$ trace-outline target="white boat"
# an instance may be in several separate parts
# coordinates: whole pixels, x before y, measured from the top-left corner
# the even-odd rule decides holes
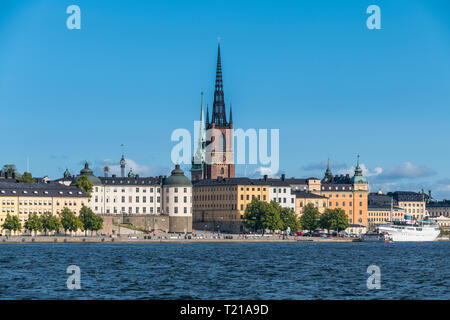
[[[391,237],[393,242],[424,242],[435,241],[440,234],[440,230],[436,222],[428,221],[425,220],[421,221],[414,221],[407,219],[399,221],[394,221],[390,224],[380,225],[377,226],[377,231],[384,234],[387,233]]]
[[[371,232],[367,232],[367,233],[362,235],[361,240],[361,241],[366,242],[392,242],[392,239],[390,235],[386,233],[379,233]]]

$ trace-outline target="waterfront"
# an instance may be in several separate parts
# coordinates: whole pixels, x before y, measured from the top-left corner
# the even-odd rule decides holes
[[[448,242],[429,243],[170,243],[144,243],[140,244],[114,243],[50,243],[4,244],[0,246],[0,267],[0,299],[450,299],[450,272],[448,260],[450,246]],[[68,276],[65,269],[70,265],[78,265],[81,270],[81,290],[67,290],[66,283]],[[367,290],[366,281],[369,276],[366,272],[368,265],[378,265],[381,270],[381,290]]]

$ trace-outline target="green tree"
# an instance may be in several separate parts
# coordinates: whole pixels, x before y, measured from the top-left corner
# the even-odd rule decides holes
[[[349,225],[348,219],[346,214],[344,210],[340,208],[336,208],[332,210],[332,212],[330,222],[330,229],[335,231],[338,232],[346,229]]]
[[[319,227],[328,231],[331,229],[331,221],[333,217],[334,213],[335,212],[331,209],[328,209],[328,208],[320,215],[319,220]]]
[[[83,224],[79,218],[75,216],[75,214],[67,208],[64,208],[60,214],[62,227],[65,231],[65,235],[68,231],[75,232],[79,229],[83,231]]]
[[[94,216],[94,221],[92,227],[92,231],[96,231],[97,234],[97,231],[102,229],[103,227],[103,221],[104,221],[102,217],[97,215]]]
[[[8,213],[4,223],[3,222],[2,228],[11,231],[20,231],[22,228],[22,226],[18,217],[16,216],[12,216]]]
[[[316,208],[313,204],[309,203],[304,207],[303,212],[303,213],[300,218],[300,221],[302,228],[309,230],[311,232],[315,230],[319,227],[319,218],[320,214],[318,208]]]
[[[295,211],[290,208],[281,208],[280,213],[280,219],[283,225],[282,230],[286,230],[289,227],[291,231],[296,232],[301,229],[301,224],[295,212]]]
[[[36,236],[38,231],[42,231],[43,227],[42,221],[39,216],[35,213],[30,213],[28,216],[28,220],[26,221],[24,225],[25,229],[29,230],[31,232],[30,233],[34,231]]]
[[[34,183],[35,181],[35,180],[32,176],[32,174],[28,172],[24,172],[21,177],[20,180],[25,183]]]
[[[101,229],[103,224],[103,218],[100,217],[94,214],[94,212],[89,208],[85,206],[84,205],[80,211],[79,218],[80,220],[83,224],[85,232],[85,236],[88,229],[89,230],[91,231],[91,236],[93,231],[96,231]]]
[[[244,215],[244,224],[246,228],[252,229],[256,231],[263,229],[262,218],[265,214],[268,209],[268,202],[259,201],[257,198],[253,198],[251,202],[247,206]]]
[[[80,175],[82,176],[79,176],[75,184],[74,185],[78,188],[85,192],[88,196],[89,197],[91,197],[91,194],[93,190],[93,185],[89,180],[87,176]]]
[[[268,203],[264,201],[261,201],[256,198],[253,198],[250,204],[246,208],[244,216],[244,224],[247,228],[256,230],[263,230],[263,234],[267,229],[274,231],[275,230],[280,230],[283,228],[283,224],[281,220],[280,215],[281,208],[279,204],[275,201]]]
[[[283,228],[283,224],[280,217],[281,206],[274,200],[273,200],[266,206],[266,210],[264,215],[262,217],[262,225],[264,232],[267,228],[268,229],[272,231],[276,230],[280,230]]]
[[[62,224],[58,216],[53,215],[51,212],[46,212],[41,215],[42,225],[46,235],[48,231],[57,231],[62,228]]]

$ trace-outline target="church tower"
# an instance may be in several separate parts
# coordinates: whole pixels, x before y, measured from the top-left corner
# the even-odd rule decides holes
[[[209,113],[207,109],[206,130],[206,144],[208,151],[205,155],[206,161],[203,172],[203,179],[215,179],[219,177],[228,178],[235,177],[234,151],[233,144],[233,125],[231,107],[230,110],[230,122],[227,121],[225,104],[223,86],[222,71],[220,49],[220,42],[218,43],[218,50],[214,98],[211,122],[209,122]]]

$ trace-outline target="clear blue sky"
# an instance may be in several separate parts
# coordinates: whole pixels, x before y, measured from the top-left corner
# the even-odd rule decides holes
[[[326,159],[331,157],[333,173],[345,173],[353,168],[358,152],[373,189],[382,187],[384,191],[431,189],[437,197],[450,197],[450,129],[450,1],[323,1],[171,1],[52,0],[42,1],[2,0],[0,6],[0,53],[1,163],[15,163],[20,171],[25,171],[28,157],[34,176],[60,177],[66,166],[74,173],[80,171],[82,160],[89,160],[98,173],[104,162],[114,166],[120,157],[120,144],[125,144],[127,157],[140,174],[167,174],[170,167],[171,133],[176,128],[193,129],[193,121],[199,118],[200,90],[204,89],[207,102],[212,105],[217,42],[217,37],[221,37],[225,97],[227,106],[232,103],[235,128],[280,128],[280,169],[290,177],[322,176]],[[66,29],[66,7],[75,3],[81,7],[82,30]],[[371,3],[381,7],[381,30],[368,30],[366,9]],[[238,167],[238,175],[251,174],[248,168]]]

